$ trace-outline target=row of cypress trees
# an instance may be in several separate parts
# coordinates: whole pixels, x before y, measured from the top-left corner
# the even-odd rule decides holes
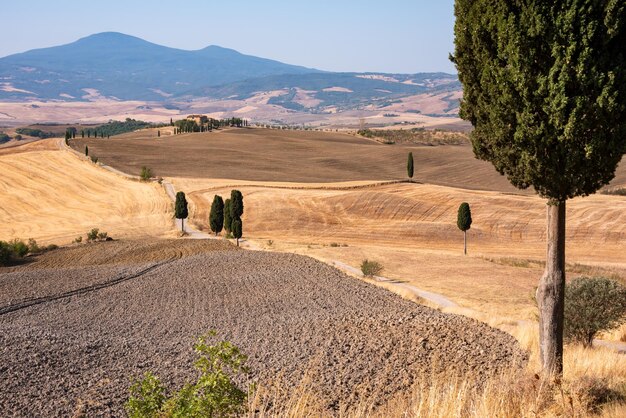
[[[213,200],[209,217],[209,227],[217,236],[223,229],[227,232],[232,234],[237,241],[237,246],[242,235],[242,222],[241,217],[244,211],[243,196],[241,192],[237,190],[232,190],[230,199],[223,200],[221,196],[215,195]]]

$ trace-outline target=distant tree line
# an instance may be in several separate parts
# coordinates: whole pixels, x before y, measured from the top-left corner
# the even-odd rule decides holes
[[[249,126],[249,122],[247,120],[240,118],[235,118],[215,119],[204,116],[200,116],[194,119],[188,118],[176,121],[170,120],[170,125],[175,126],[175,134],[201,132],[207,132],[225,127],[245,127]]]
[[[149,122],[128,118],[124,121],[110,121],[93,129],[93,131],[89,130],[87,132],[88,137],[91,135],[103,138],[121,134],[151,127],[161,127],[166,125],[164,124],[153,124]]]
[[[39,129],[27,128],[17,128],[15,133],[19,134],[33,137],[37,137],[43,139],[57,137],[62,136],[58,133],[47,131],[43,131]]]

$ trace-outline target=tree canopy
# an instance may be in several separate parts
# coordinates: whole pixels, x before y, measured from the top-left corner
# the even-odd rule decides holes
[[[175,210],[175,217],[178,219],[186,219],[188,216],[188,204],[186,198],[185,193],[181,191],[176,193]]]
[[[470,229],[472,223],[471,212],[469,204],[464,202],[459,206],[457,220],[457,225],[460,230],[464,232]]]
[[[221,196],[215,195],[213,200],[209,217],[209,222],[211,230],[217,235],[222,231],[224,222],[224,202]]]
[[[464,91],[460,112],[462,118],[470,121],[474,127],[471,138],[475,154],[481,159],[489,161],[517,187],[522,189],[533,186],[540,195],[554,201],[592,194],[612,179],[617,165],[626,149],[626,67],[626,3],[614,1],[539,1],[523,3],[500,0],[456,0],[455,53],[451,58],[456,65]]]

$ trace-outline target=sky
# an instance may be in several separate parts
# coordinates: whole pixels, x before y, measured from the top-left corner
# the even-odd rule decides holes
[[[447,56],[453,51],[453,0],[404,0],[400,1],[310,0],[205,1],[117,0],[0,0],[2,15],[14,18],[3,19],[3,40],[0,44],[0,57],[32,49],[65,44],[95,33],[114,31],[136,36],[151,42],[180,49],[193,50],[215,45],[234,49],[242,53],[273,59],[287,63],[331,71],[406,73],[442,71],[456,73]]]

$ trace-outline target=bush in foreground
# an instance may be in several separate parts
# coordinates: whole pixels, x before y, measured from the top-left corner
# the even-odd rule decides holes
[[[245,363],[248,359],[236,346],[227,341],[220,341],[213,345],[208,344],[209,339],[215,337],[216,333],[212,332],[207,335],[199,338],[194,348],[199,357],[193,365],[201,373],[196,383],[187,383],[179,390],[173,392],[168,398],[166,388],[157,376],[149,372],[144,375],[143,379],[134,382],[130,388],[130,396],[126,404],[126,410],[130,418],[166,417],[233,417],[242,415],[246,410],[248,394],[237,386],[233,380],[236,376],[249,373]]]
[[[379,275],[383,270],[383,265],[375,261],[370,261],[366,259],[361,263],[361,270],[364,276],[369,277],[373,277]]]
[[[565,286],[565,313],[564,336],[567,340],[581,343],[586,347],[590,347],[596,334],[601,331],[607,331],[617,326],[626,319],[626,287],[617,281],[602,277],[581,277],[573,280]]]

